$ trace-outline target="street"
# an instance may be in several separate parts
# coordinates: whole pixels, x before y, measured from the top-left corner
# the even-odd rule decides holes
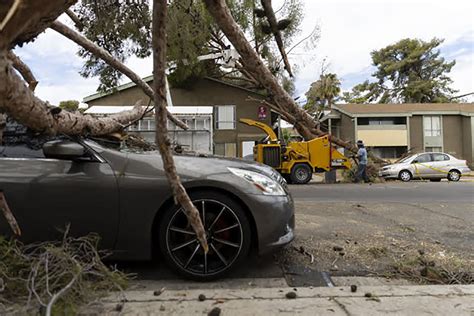
[[[451,182],[443,181],[438,183],[434,182],[414,181],[406,183],[395,181],[391,181],[383,183],[369,185],[367,184],[348,184],[344,183],[336,185],[324,184],[292,185],[291,191],[295,201],[336,202],[358,201],[379,202],[462,202],[474,204],[474,182]]]
[[[334,281],[349,276],[383,275],[392,271],[394,264],[401,264],[400,258],[415,258],[421,250],[431,260],[442,260],[443,264],[450,265],[451,261],[465,263],[471,268],[474,257],[474,182],[442,183],[418,182],[403,183],[395,181],[378,184],[323,184],[291,185],[290,189],[295,200],[296,224],[296,238],[292,244],[274,254],[264,257],[252,256],[246,265],[236,270],[223,282],[214,282],[203,284],[182,280],[160,263],[125,263],[124,268],[128,271],[137,274],[138,282],[134,285],[144,288],[152,289],[165,284],[168,289],[193,288],[236,288],[258,286],[325,286],[332,285],[328,275]]]

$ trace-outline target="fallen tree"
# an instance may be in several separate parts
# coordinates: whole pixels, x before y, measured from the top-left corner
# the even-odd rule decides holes
[[[204,0],[207,9],[217,24],[241,56],[242,63],[247,71],[255,78],[256,78],[267,91],[275,104],[274,109],[278,112],[284,112],[284,117],[289,123],[293,124],[300,134],[306,139],[311,139],[326,134],[317,127],[315,121],[306,111],[299,107],[293,99],[283,88],[278,82],[271,72],[264,64],[258,55],[246,39],[244,34],[233,18],[225,0]],[[331,135],[331,141],[339,146],[343,147],[352,152],[357,154],[357,147],[354,145]],[[371,155],[374,162],[384,162],[379,158]]]

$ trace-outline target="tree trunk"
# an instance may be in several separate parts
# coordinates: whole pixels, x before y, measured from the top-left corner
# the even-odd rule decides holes
[[[34,39],[49,26],[50,23],[55,20],[72,5],[78,0],[50,0],[46,1],[32,0],[2,0],[0,3],[0,50],[6,49],[10,49],[17,45],[21,45]]]
[[[154,96],[153,89],[139,76],[129,68],[114,57],[108,52],[80,34],[58,21],[54,21],[51,25],[50,28],[56,31],[85,49],[90,52],[95,56],[102,59],[110,66],[119,71],[129,78],[133,82],[142,89],[145,94],[153,100]],[[167,116],[171,121],[182,129],[187,130],[189,127],[166,110]]]
[[[173,159],[166,123],[166,90],[165,92],[166,78],[165,70],[166,66],[166,30],[167,0],[153,0],[153,17],[152,40],[154,69],[153,73],[154,77],[153,83],[155,95],[154,101],[155,105],[156,136],[156,140],[163,162],[165,172],[173,192],[176,202],[182,206],[190,224],[193,228],[200,243],[206,253],[208,252],[208,248],[205,231],[198,211],[191,201],[180,181]]]
[[[0,51],[0,96],[0,112],[4,112],[15,120],[36,131],[52,135],[59,133],[71,135],[104,135],[121,130],[126,124],[141,117],[145,110],[140,103],[136,104],[133,110],[120,113],[104,118],[96,118],[86,115],[64,111],[58,108],[52,108],[48,106],[49,104],[37,98],[20,77],[15,72],[7,55],[6,51]]]

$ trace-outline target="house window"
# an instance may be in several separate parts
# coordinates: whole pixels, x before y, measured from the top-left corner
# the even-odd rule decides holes
[[[442,152],[442,147],[436,146],[434,147],[425,147],[425,151],[428,152]]]
[[[225,156],[228,157],[237,157],[237,154],[236,143],[225,143]]]
[[[223,130],[235,129],[236,125],[235,116],[235,106],[233,105],[225,105],[221,106],[217,106],[216,109],[216,129]]]
[[[358,126],[359,125],[406,125],[406,117],[369,117],[371,118],[365,117],[359,117],[357,121]]]
[[[430,137],[437,136],[441,136],[441,117],[439,116],[425,116],[423,117],[424,135]]]
[[[215,146],[215,154],[218,155],[228,157],[236,157],[237,155],[237,150],[236,143],[216,143]]]
[[[389,159],[399,158],[400,157],[407,152],[407,147],[405,146],[381,146],[379,147],[372,147],[371,149],[374,154],[380,158]]]

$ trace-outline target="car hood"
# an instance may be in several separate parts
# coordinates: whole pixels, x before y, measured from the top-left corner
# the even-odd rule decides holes
[[[207,155],[201,155],[179,154],[181,155],[173,155],[177,170],[180,174],[193,175],[200,177],[207,175],[223,173],[229,173],[228,167],[245,169],[250,170],[275,178],[276,171],[272,168],[266,165],[256,162],[250,161],[246,161],[239,159]],[[163,170],[163,166],[161,156],[158,152],[150,152],[146,154],[130,154],[128,159],[139,160],[144,160],[148,161],[156,167]]]
[[[411,164],[407,163],[393,163],[395,164],[390,164],[382,167],[382,170],[386,170],[394,168],[398,168],[405,167]]]

